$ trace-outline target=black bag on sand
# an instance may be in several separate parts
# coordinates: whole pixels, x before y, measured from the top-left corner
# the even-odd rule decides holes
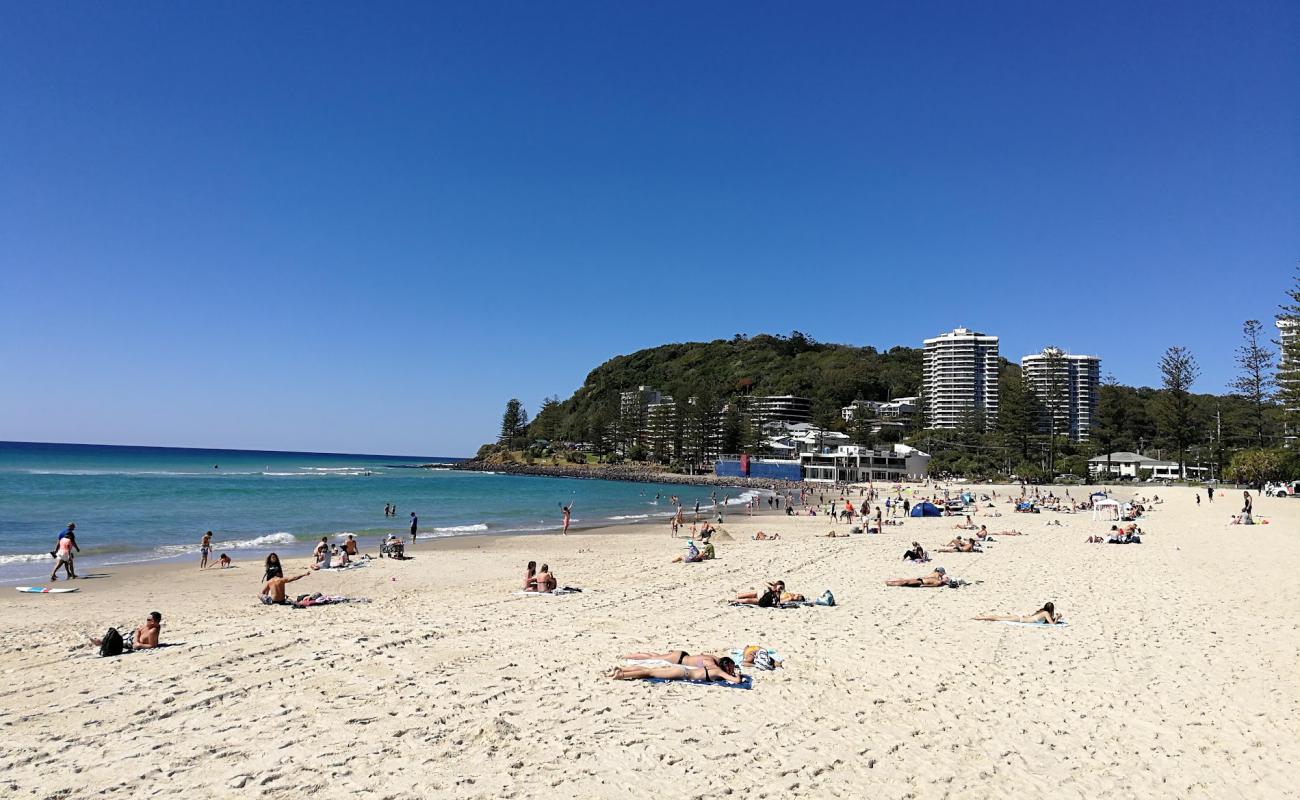
[[[117,656],[122,654],[124,650],[124,639],[116,628],[110,627],[106,632],[102,640],[100,650],[100,656],[104,657]]]

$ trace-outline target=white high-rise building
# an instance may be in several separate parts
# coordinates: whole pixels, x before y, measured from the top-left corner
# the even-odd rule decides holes
[[[1281,356],[1277,373],[1278,388],[1289,387],[1300,379],[1300,363],[1294,363],[1287,353],[1294,348],[1295,342],[1300,335],[1300,319],[1292,317],[1279,317],[1275,323],[1279,331],[1279,343],[1281,347]],[[1293,426],[1288,425],[1284,431],[1285,441],[1292,446],[1300,435],[1300,431]],[[1292,407],[1284,410],[1288,412],[1295,412],[1300,410]]]
[[[998,404],[999,338],[958,327],[952,331],[924,341],[923,362],[923,398],[928,428],[957,428],[972,410],[983,414],[986,425],[991,426],[996,422]]]
[[[1048,347],[1038,354],[1028,355],[1021,359],[1022,372],[1026,384],[1046,408],[1052,419],[1052,430],[1058,435],[1068,435],[1074,442],[1087,441],[1095,418],[1099,397],[1101,359],[1096,356],[1067,354],[1057,348]]]

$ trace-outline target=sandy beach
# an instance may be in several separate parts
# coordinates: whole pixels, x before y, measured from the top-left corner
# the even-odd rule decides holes
[[[311,576],[289,588],[369,598],[372,602],[300,610],[259,604],[261,564],[245,558],[226,571],[179,565],[99,568],[87,561],[76,595],[0,593],[3,754],[0,786],[6,796],[39,798],[126,797],[860,797],[1288,797],[1300,764],[1300,587],[1291,577],[1300,565],[1300,499],[1258,498],[1255,509],[1270,525],[1228,526],[1241,492],[1196,506],[1191,489],[1141,488],[1166,499],[1142,520],[1142,545],[1085,544],[1112,524],[1085,513],[1023,515],[998,502],[1002,517],[975,520],[1030,535],[1000,538],[983,554],[933,554],[957,532],[954,518],[909,519],[881,535],[820,538],[834,526],[826,517],[729,516],[716,540],[719,560],[689,566],[668,563],[683,548],[663,524],[583,531],[569,536],[462,537],[418,545],[411,560]],[[786,656],[784,669],[752,673],[753,689],[613,681],[603,676],[627,651],[684,648],[693,653],[724,651],[749,644],[772,646]],[[154,608],[164,614],[163,649],[101,660],[83,634],[136,626]],[[781,610],[731,607],[724,600],[776,578],[812,598],[831,588],[839,605]],[[564,597],[517,597],[524,562],[549,560],[561,583],[585,591]],[[972,621],[978,614],[1031,612],[1050,599],[1068,619],[1065,628]],[[889,588],[886,578],[921,575],[936,564],[973,584],[957,589]],[[913,539],[932,551],[933,564],[921,566],[899,560]],[[782,533],[779,542],[752,541],[759,528]],[[286,575],[306,564],[287,558]]]

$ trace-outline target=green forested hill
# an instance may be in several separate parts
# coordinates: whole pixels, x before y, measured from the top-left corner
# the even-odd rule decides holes
[[[591,441],[593,429],[612,424],[618,419],[619,393],[643,385],[671,394],[679,403],[696,396],[703,408],[718,409],[735,395],[795,394],[813,400],[814,419],[827,426],[839,424],[841,407],[856,399],[881,400],[920,393],[921,350],[899,346],[881,354],[873,348],[820,343],[796,331],[790,336],[762,335],[721,340],[664,345],[613,358],[593,370],[572,397],[564,401],[548,401],[530,427],[530,436]]]

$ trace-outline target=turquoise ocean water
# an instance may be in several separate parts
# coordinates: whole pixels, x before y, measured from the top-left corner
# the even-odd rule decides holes
[[[323,535],[357,534],[367,550],[388,531],[406,532],[411,511],[418,513],[421,537],[540,532],[560,528],[560,504],[574,502],[573,525],[588,526],[647,520],[672,514],[667,496],[677,494],[690,509],[698,499],[703,508],[711,502],[709,487],[501,475],[416,468],[411,465],[452,459],[410,457],[0,442],[0,582],[9,583],[48,577],[56,535],[70,520],[77,523],[79,573],[117,564],[198,557],[198,544],[205,530],[213,530],[216,554],[225,551],[238,560],[257,558],[272,550],[293,553],[307,550]],[[396,503],[398,518],[386,518],[382,510],[386,502]],[[725,493],[738,502],[741,490],[732,489]]]

